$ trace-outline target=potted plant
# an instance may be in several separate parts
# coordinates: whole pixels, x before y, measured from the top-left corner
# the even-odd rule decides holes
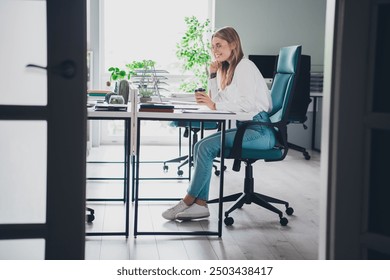
[[[151,89],[146,86],[148,85],[144,85],[144,86],[139,87],[139,90],[140,102],[143,103],[147,102],[152,100],[151,96],[155,95],[154,94],[154,89]]]
[[[128,70],[128,78],[129,80],[132,76],[137,75],[141,72],[147,73],[154,69],[156,62],[152,60],[144,60],[140,61],[134,61],[131,63],[125,65]]]
[[[127,75],[126,71],[117,67],[111,66],[113,67],[108,68],[108,72],[110,72],[110,80],[106,83],[109,88],[111,86],[113,81],[115,82],[114,90],[112,91],[117,92],[118,88],[118,86],[117,82],[124,79]]]
[[[112,92],[114,93],[110,94],[120,95],[124,98],[124,102],[127,103],[129,98],[129,85],[127,79],[126,81],[126,77],[128,77],[128,73],[124,70],[117,67],[111,67],[107,70],[110,72],[110,80],[106,82],[107,87],[112,87]],[[113,86],[111,85],[114,80],[115,84]],[[109,98],[109,96],[106,97]]]
[[[138,83],[139,92],[140,98],[140,102],[144,102],[151,101],[151,97],[155,92],[156,84],[157,80],[153,72],[156,62],[152,60],[143,60],[141,61],[134,61],[130,64],[126,64],[126,68],[128,69],[128,75],[129,79],[132,77],[137,78],[137,80],[132,82]]]
[[[192,92],[197,88],[201,87],[206,89],[207,88],[209,72],[208,67],[211,59],[210,50],[210,43],[207,35],[211,33],[210,23],[209,19],[202,23],[194,16],[190,17],[185,17],[185,22],[187,26],[187,30],[181,40],[176,46],[177,48],[176,55],[178,59],[183,61],[183,69],[192,71],[195,78],[189,81],[185,81],[180,85],[180,89],[186,92]]]

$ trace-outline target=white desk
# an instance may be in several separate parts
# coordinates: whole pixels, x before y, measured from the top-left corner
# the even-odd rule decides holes
[[[225,142],[224,133],[226,129],[226,120],[252,120],[251,115],[245,113],[231,114],[225,114],[212,112],[208,113],[183,113],[181,109],[176,110],[172,113],[148,112],[131,112],[129,105],[129,111],[95,111],[92,109],[88,109],[88,119],[102,120],[113,119],[125,120],[125,142],[124,146],[125,150],[124,161],[125,172],[124,173],[125,193],[124,193],[126,208],[125,232],[88,232],[87,235],[124,235],[128,238],[129,230],[129,200],[130,162],[132,163],[132,176],[134,196],[134,236],[141,235],[217,235],[220,237],[222,233],[222,211],[223,203],[219,202],[218,227],[218,231],[184,232],[147,232],[138,230],[138,224],[139,182],[139,167],[140,143],[141,121],[181,120],[192,121],[214,121],[220,123],[222,135],[221,140],[221,147],[223,147]],[[220,178],[220,199],[223,195],[224,175],[221,171]],[[221,149],[221,159],[220,163],[221,169],[224,165],[224,149]],[[191,105],[192,108],[197,105]],[[206,108],[201,106],[202,110]]]
[[[134,236],[141,235],[218,235],[220,238],[222,234],[222,219],[223,205],[222,201],[224,180],[224,172],[221,172],[220,177],[220,186],[219,199],[220,197],[218,216],[218,230],[216,231],[175,232],[154,232],[140,231],[138,228],[138,217],[139,195],[139,165],[140,149],[141,121],[158,121],[165,120],[170,121],[174,120],[197,121],[214,121],[219,123],[221,127],[221,147],[224,147],[225,140],[226,120],[250,120],[253,118],[248,114],[243,113],[235,114],[229,114],[213,113],[212,111],[209,113],[183,113],[182,110],[176,110],[172,113],[148,112],[137,112],[135,115],[136,124],[135,122],[136,134],[135,145],[133,148],[135,152],[135,159],[134,176],[135,189],[134,210]],[[221,149],[220,169],[223,170],[224,162],[224,149]]]

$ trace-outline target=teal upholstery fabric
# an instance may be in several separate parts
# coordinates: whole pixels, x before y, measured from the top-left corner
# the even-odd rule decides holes
[[[288,47],[284,47],[280,49],[277,67],[277,72],[280,73],[295,73],[297,68],[297,65],[300,54],[297,53],[300,46],[290,46]]]
[[[189,127],[190,125],[188,121],[172,121],[170,124],[170,126],[175,127]],[[218,127],[218,123],[216,122],[205,122],[204,121],[203,126],[205,130],[210,130],[217,129]],[[199,121],[195,121],[191,122],[191,128],[196,129],[200,129],[201,127],[201,125]]]

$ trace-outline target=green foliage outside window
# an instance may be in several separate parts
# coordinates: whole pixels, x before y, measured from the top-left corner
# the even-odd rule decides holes
[[[208,67],[211,59],[210,50],[210,44],[208,36],[211,32],[210,23],[209,19],[202,23],[194,16],[190,17],[185,17],[185,22],[187,26],[186,32],[177,45],[177,49],[176,54],[178,59],[183,61],[183,70],[192,71],[195,78],[189,81],[185,81],[180,85],[180,89],[186,92],[192,92],[197,88],[202,87],[206,89],[208,81],[209,71]]]

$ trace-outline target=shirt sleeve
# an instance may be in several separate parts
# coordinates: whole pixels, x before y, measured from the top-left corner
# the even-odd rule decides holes
[[[212,99],[218,95],[218,85],[217,78],[212,78],[214,79],[209,79],[208,82],[208,86],[211,96]]]

